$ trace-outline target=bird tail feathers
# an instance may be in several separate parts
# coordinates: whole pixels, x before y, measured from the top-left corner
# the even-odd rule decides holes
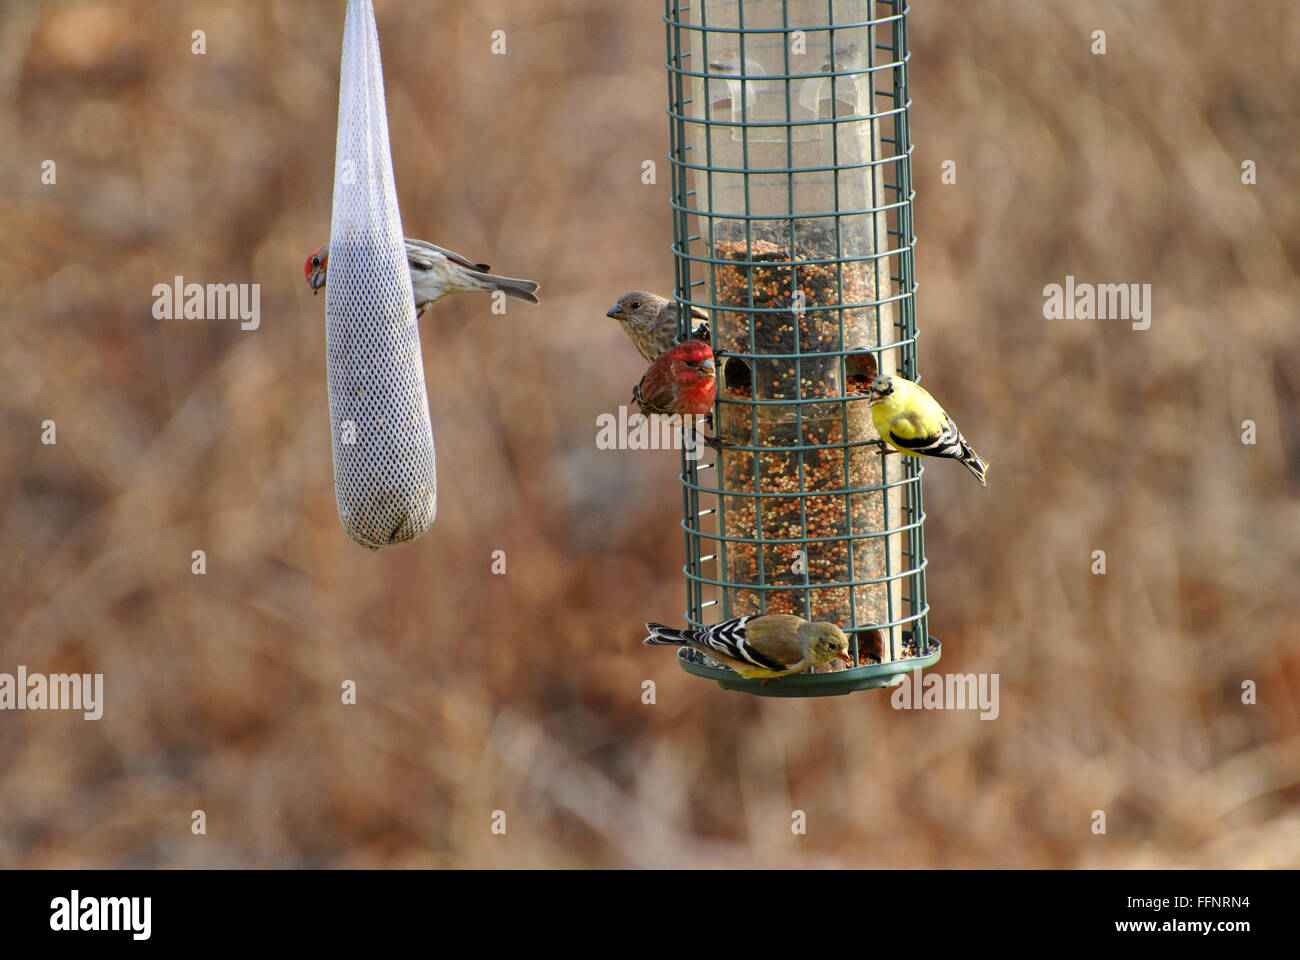
[[[532,281],[489,274],[485,274],[481,277],[492,284],[493,289],[501,291],[509,297],[531,303],[536,304],[540,302],[537,295],[540,285],[536,282]]]
[[[976,478],[983,486],[987,486],[986,473],[987,465],[966,441],[962,437],[962,454],[960,461]]]
[[[669,627],[660,623],[647,622],[645,626],[650,635],[645,638],[643,643],[647,645],[672,645],[676,646],[689,645],[690,639],[687,635],[689,631]]]

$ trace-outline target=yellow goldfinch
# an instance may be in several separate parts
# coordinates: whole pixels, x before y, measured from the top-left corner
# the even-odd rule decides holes
[[[871,382],[869,400],[874,425],[883,441],[903,454],[915,457],[928,456],[957,459],[986,487],[986,464],[973,449],[944,410],[925,389],[911,381],[896,375],[880,375]]]
[[[707,627],[676,629],[655,623],[645,624],[650,634],[643,642],[648,645],[688,646],[720,661],[744,677],[769,679],[796,673],[836,658],[851,662],[847,637],[837,625],[827,622],[812,623],[800,617],[783,614],[741,617]]]

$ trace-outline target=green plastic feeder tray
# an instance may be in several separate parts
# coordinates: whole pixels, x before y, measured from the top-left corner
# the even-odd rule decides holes
[[[737,691],[765,697],[815,697],[843,695],[862,690],[898,686],[913,671],[932,667],[941,657],[942,643],[931,635],[929,639],[930,651],[927,655],[830,673],[814,674],[798,674],[766,681],[745,678],[727,668],[713,668],[693,660],[691,649],[683,647],[678,650],[679,665],[688,673],[716,681],[724,690]]]

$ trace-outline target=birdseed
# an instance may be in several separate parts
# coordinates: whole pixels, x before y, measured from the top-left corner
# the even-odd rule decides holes
[[[897,584],[849,584],[898,572],[905,535],[883,536],[900,522],[903,489],[868,490],[902,476],[895,457],[883,457],[875,446],[842,446],[876,439],[865,394],[877,366],[875,355],[862,353],[894,335],[888,307],[838,307],[877,301],[876,265],[872,262],[815,262],[840,259],[834,222],[796,219],[792,246],[790,222],[754,223],[747,239],[743,224],[722,223],[715,234],[716,268],[715,349],[723,354],[718,435],[723,443],[773,449],[756,452],[724,449],[720,452],[721,515],[726,536],[754,542],[724,542],[722,551],[726,582],[741,585],[724,589],[727,615],[787,613],[836,623],[859,636],[859,664],[893,659],[892,651],[904,652],[899,634],[893,643],[870,642],[869,628],[900,617],[901,592]],[[816,672],[848,669],[842,661],[831,661]]]

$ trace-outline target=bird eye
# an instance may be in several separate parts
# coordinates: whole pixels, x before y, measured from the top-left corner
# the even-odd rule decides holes
[[[632,309],[639,309],[642,303],[638,300],[633,300],[631,304]]]
[[[320,266],[320,260],[319,256],[313,256],[312,261],[312,266]]]

